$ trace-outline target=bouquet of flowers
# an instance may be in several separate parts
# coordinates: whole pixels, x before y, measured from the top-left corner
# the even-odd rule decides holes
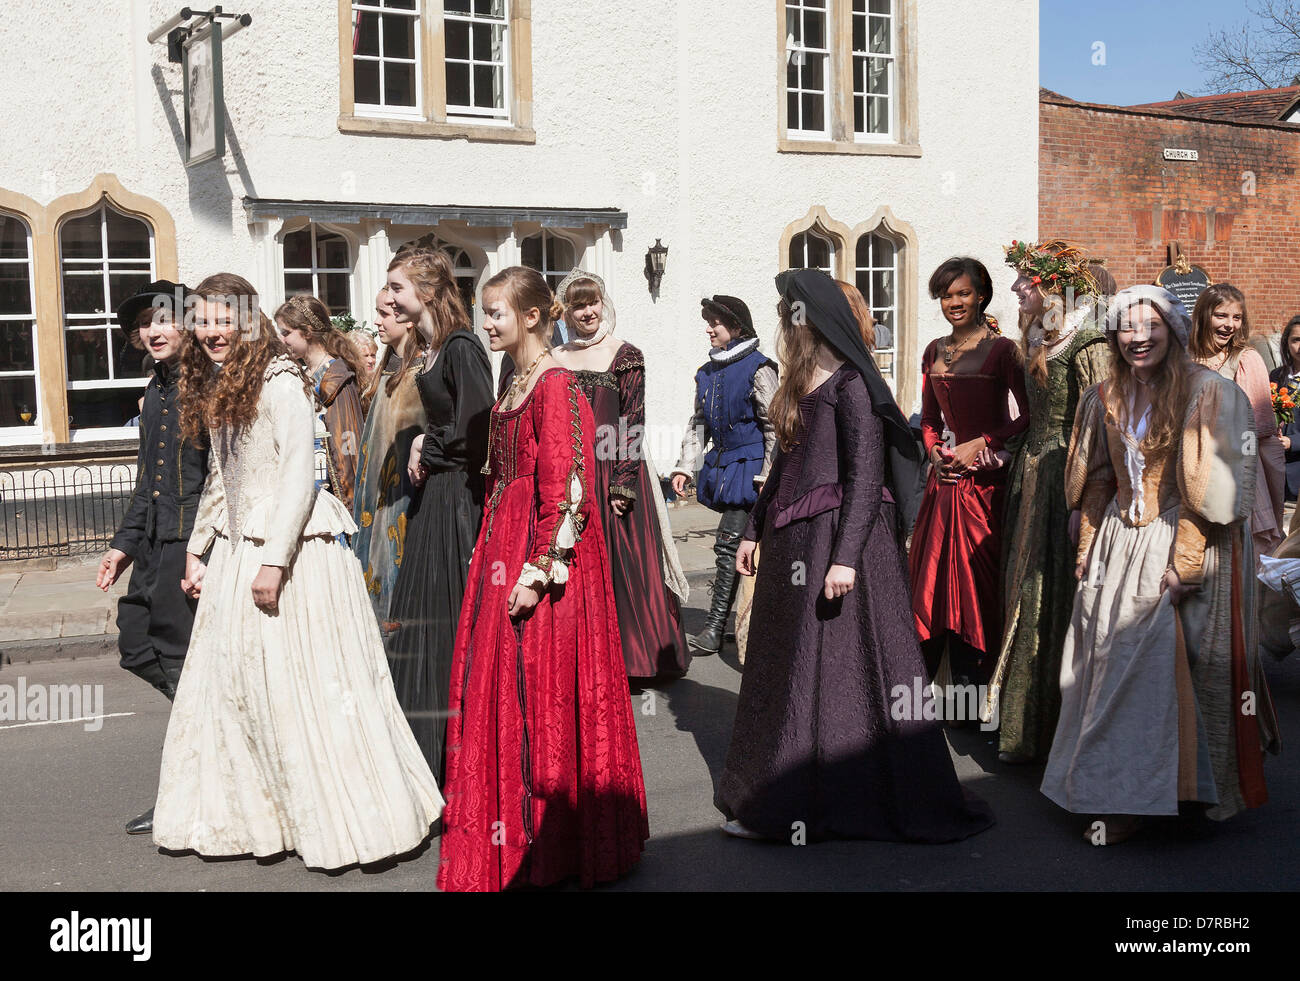
[[[1279,428],[1291,423],[1294,418],[1295,403],[1293,399],[1294,392],[1285,386],[1280,386],[1276,383],[1270,383],[1270,388],[1273,408]]]

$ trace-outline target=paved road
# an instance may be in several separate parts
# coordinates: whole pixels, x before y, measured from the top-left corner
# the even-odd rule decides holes
[[[949,733],[961,780],[989,800],[999,820],[995,828],[966,842],[940,846],[910,846],[865,842],[837,842],[798,847],[733,840],[722,835],[711,803],[713,782],[726,753],[740,678],[733,652],[695,661],[689,676],[652,693],[633,693],[654,834],[638,871],[613,890],[787,889],[806,890],[1283,890],[1300,886],[1300,841],[1296,837],[1300,783],[1293,757],[1269,758],[1267,769],[1271,799],[1265,807],[1198,834],[1168,828],[1113,848],[1095,849],[1080,840],[1080,819],[1060,811],[1037,792],[1037,769],[1000,766],[989,736],[972,729]],[[113,656],[4,665],[0,684],[103,684],[103,728],[90,733],[79,723],[0,728],[0,888],[7,890],[372,890],[431,891],[436,867],[436,844],[414,857],[380,871],[354,869],[333,875],[306,871],[294,856],[265,862],[162,855],[147,838],[123,835],[121,823],[152,802],[168,703],[118,667]],[[1294,721],[1300,718],[1300,659],[1267,665],[1286,736],[1297,738]],[[702,586],[694,591],[687,629],[698,627],[707,595]]]

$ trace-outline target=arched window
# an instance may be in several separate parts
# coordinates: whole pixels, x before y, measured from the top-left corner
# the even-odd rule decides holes
[[[542,273],[551,289],[555,290],[576,264],[575,249],[571,242],[546,230],[543,230],[521,241],[521,263]]]
[[[323,302],[333,317],[351,312],[351,297],[350,292],[352,265],[350,244],[343,235],[309,224],[301,229],[286,233],[283,238],[285,297],[300,294],[314,295]]]
[[[35,340],[34,296],[31,231],[25,221],[0,211],[0,430],[14,428],[20,430],[37,424],[38,407]]]
[[[821,270],[835,277],[835,245],[833,241],[811,229],[793,236],[790,241],[788,268],[795,269],[805,268]]]
[[[898,248],[891,240],[878,233],[861,235],[856,245],[855,283],[870,307],[875,323],[875,357],[882,374],[892,385],[895,379],[896,337],[898,313]]]
[[[148,222],[117,210],[105,200],[90,212],[63,222],[58,236],[62,287],[62,309],[67,361],[68,409],[71,429],[120,428],[139,415],[138,401],[146,381],[143,365],[144,351],[117,329],[114,319],[117,306],[156,279],[154,232]]]

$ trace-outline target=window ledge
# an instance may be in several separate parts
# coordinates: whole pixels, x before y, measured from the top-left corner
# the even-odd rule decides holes
[[[823,140],[804,140],[784,138],[778,138],[778,151],[785,153],[803,153],[894,156],[905,157],[922,157],[921,147],[917,144],[875,143]]]
[[[338,117],[338,128],[341,133],[439,138],[461,138],[477,142],[496,142],[536,144],[536,134],[534,129],[499,125],[481,125],[469,123],[371,117],[342,114]]]

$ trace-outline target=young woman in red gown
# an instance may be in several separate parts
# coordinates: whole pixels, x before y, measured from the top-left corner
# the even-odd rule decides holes
[[[594,425],[591,410],[572,373],[556,365],[543,344],[556,314],[553,295],[539,272],[514,266],[489,279],[482,294],[491,349],[508,353],[519,370],[493,410],[489,434],[487,501],[468,576],[452,667],[446,747],[446,799],[438,887],[446,891],[492,891],[521,886],[546,886],[575,876],[584,887],[617,878],[635,866],[648,833],[644,787],[595,482]]]
[[[992,282],[986,267],[976,259],[962,257],[948,260],[934,272],[928,286],[952,329],[952,335],[933,341],[923,354],[922,433],[931,468],[915,528],[909,557],[914,617],[931,675],[939,668],[946,644],[954,682],[986,683],[991,664],[987,652],[997,649],[1001,639],[1001,530],[1006,481],[1007,441],[1023,432],[1029,421],[1023,368],[1015,342],[999,335],[985,314],[992,295]],[[1007,394],[1014,394],[1020,416],[1012,419]]]

